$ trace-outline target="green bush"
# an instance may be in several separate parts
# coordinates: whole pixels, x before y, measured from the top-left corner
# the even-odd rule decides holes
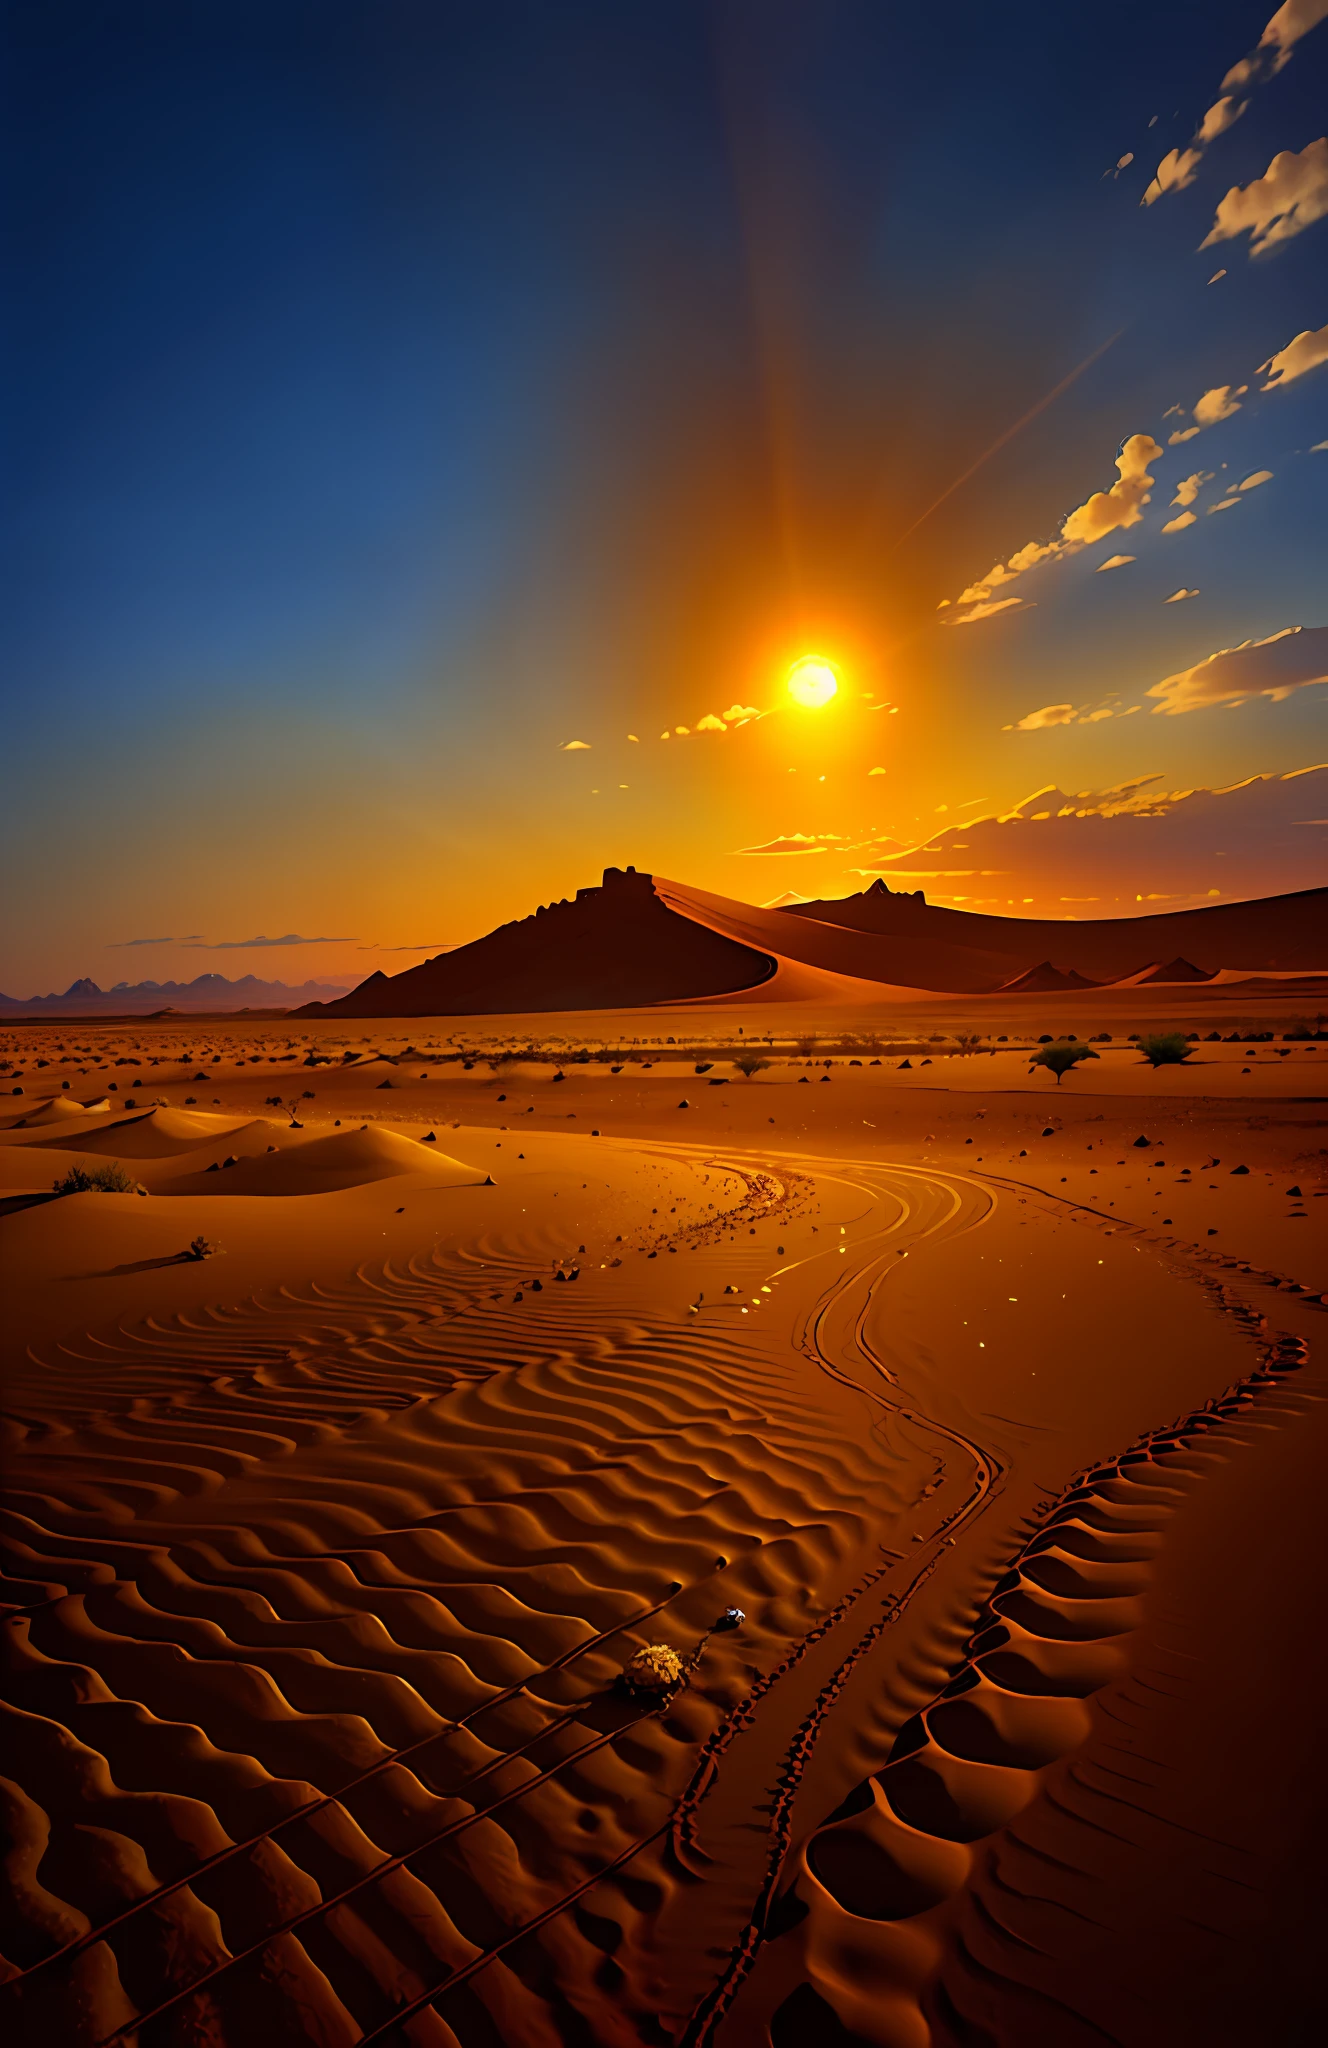
[[[1179,1032],[1149,1034],[1139,1039],[1139,1049],[1154,1068],[1167,1064],[1181,1064],[1189,1055],[1190,1047],[1185,1035]]]
[[[1087,1045],[1078,1041],[1062,1041],[1046,1045],[1031,1057],[1030,1071],[1037,1066],[1042,1066],[1054,1073],[1058,1086],[1064,1074],[1072,1069],[1079,1062],[1100,1057]]]
[[[63,1195],[92,1191],[125,1193],[135,1191],[138,1185],[116,1161],[90,1167],[77,1165],[69,1169],[65,1175],[53,1183],[54,1192]]]

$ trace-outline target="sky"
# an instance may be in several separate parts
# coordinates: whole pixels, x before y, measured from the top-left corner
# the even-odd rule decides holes
[[[629,863],[751,901],[847,894],[878,874],[944,902],[1035,916],[1117,914],[1328,882],[1319,765],[1328,748],[1328,0],[1141,0],[1033,11],[859,0],[492,4],[20,0],[6,15],[10,214],[0,680],[4,765],[1,987],[9,994],[216,971],[292,981],[398,970]],[[959,819],[999,821],[1050,789],[1059,831],[1019,872],[934,856]],[[789,669],[809,656],[831,664],[837,691],[820,709],[793,701]]]

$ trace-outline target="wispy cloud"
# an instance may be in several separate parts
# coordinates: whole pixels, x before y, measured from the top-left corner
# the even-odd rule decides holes
[[[1198,588],[1189,588],[1181,587],[1163,601],[1168,604],[1180,602],[1196,596],[1200,593]]]
[[[573,739],[561,744],[560,751],[571,751],[590,750],[590,744],[578,739]]]
[[[846,835],[830,834],[809,835],[796,832],[783,835],[763,844],[735,850],[741,855],[795,855],[819,853],[832,850],[846,843]]]
[[[1262,640],[1245,642],[1234,648],[1224,649],[1152,686],[1145,694],[1160,701],[1153,707],[1156,713],[1175,715],[1219,704],[1234,705],[1260,696],[1281,702],[1299,688],[1328,681],[1328,628],[1289,627]]]
[[[1066,703],[1047,706],[1031,712],[1012,726],[1006,726],[1003,730],[1034,731],[1072,723],[1076,717],[1075,706]]]
[[[1099,565],[1096,573],[1100,573],[1133,563],[1138,559],[1135,555],[1115,554]]]
[[[194,935],[134,938],[128,941],[108,942],[112,949],[177,944],[195,944],[200,942],[201,935]]]
[[[292,933],[276,937],[261,935],[240,940],[207,942],[200,939],[179,942],[189,945],[191,949],[212,950],[233,950],[331,944],[361,944],[358,939],[344,935],[308,937]]]

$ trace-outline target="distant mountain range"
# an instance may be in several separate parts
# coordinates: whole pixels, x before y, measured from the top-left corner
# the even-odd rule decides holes
[[[847,898],[760,908],[628,868],[606,870],[601,883],[392,977],[378,971],[345,996],[306,1004],[299,1016],[398,1017],[631,1008],[658,1003],[803,1000],[861,1005],[913,998],[922,992],[977,995],[1086,990],[1101,985],[1229,984],[1248,972],[1298,976],[1328,972],[1328,888],[1135,918],[1049,921],[996,916],[929,905],[922,891],[893,894],[881,880]]]
[[[349,977],[331,982],[308,981],[296,987],[247,975],[233,981],[217,973],[204,973],[187,983],[145,981],[133,984],[123,982],[106,991],[88,977],[77,979],[65,993],[20,999],[0,994],[0,1016],[55,1014],[73,1016],[116,1015],[143,1015],[167,1008],[189,1012],[279,1008],[283,1010],[313,1001],[337,1000],[351,984]]]

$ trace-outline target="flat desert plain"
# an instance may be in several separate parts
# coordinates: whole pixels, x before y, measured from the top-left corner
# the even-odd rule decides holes
[[[8,2039],[78,2048],[387,2043],[423,2048],[871,2043],[871,2048],[1169,2048],[1321,2039],[1324,1635],[1313,1592],[1327,1460],[1325,1042],[1283,1038],[1290,1013],[1245,995],[1182,1065],[1152,1069],[1126,1039],[1132,1019],[1077,997],[1078,1031],[1115,1034],[1060,1083],[1028,1063],[1052,998],[993,1023],[992,1051],[775,1006],[497,1019],[48,1021],[8,1029],[0,1085],[0,1237],[5,1283],[8,1892],[1,1946]],[[652,1646],[667,1689],[624,1683],[625,1666]]]

